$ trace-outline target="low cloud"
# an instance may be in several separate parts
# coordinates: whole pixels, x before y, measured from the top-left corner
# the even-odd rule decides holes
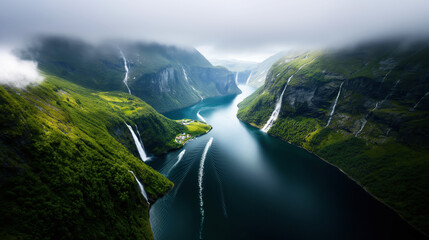
[[[11,50],[4,49],[0,49],[0,84],[7,85],[19,88],[23,88],[31,84],[37,84],[43,82],[44,78],[39,72],[37,67],[37,63],[32,61],[20,59],[11,52]]]

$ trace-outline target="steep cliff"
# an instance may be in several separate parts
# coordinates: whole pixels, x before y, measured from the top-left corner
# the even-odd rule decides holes
[[[123,42],[106,42],[96,45],[73,39],[54,37],[47,37],[39,39],[22,52],[22,56],[38,61],[40,69],[48,73],[65,78],[90,89],[105,91],[121,91],[128,92],[144,100],[158,111],[165,112],[185,107],[194,104],[204,98],[226,95],[236,94],[240,92],[235,83],[234,74],[221,67],[213,67],[196,49],[188,49],[151,43]]]
[[[170,190],[174,186],[169,180],[143,163],[136,148],[136,138],[150,155],[164,152],[182,146],[175,142],[175,137],[182,132],[188,132],[184,126],[161,115],[139,98],[122,92],[103,92],[90,90],[54,76],[46,75],[45,81],[37,86],[29,86],[23,89],[0,85],[0,239],[153,239],[149,221],[149,205],[143,196],[133,175],[143,184],[151,204]],[[132,134],[127,124],[134,130]]]
[[[268,74],[264,85],[239,105],[240,109],[238,115],[240,119],[294,144],[304,147],[340,168],[378,198],[397,211],[402,217],[427,234],[429,233],[429,208],[426,204],[429,198],[429,72],[429,44],[418,42],[401,42],[393,41],[367,44],[340,51],[303,53],[294,59],[284,58],[275,63]],[[280,106],[277,119],[273,111],[276,106]],[[283,90],[283,98],[279,99]],[[272,120],[272,125],[267,123]]]

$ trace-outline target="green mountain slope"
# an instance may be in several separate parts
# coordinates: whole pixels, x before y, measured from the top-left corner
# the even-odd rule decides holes
[[[283,57],[287,55],[292,55],[293,57],[293,54],[285,52],[280,52],[276,54],[272,56],[271,56],[260,63],[252,69],[251,70],[250,77],[246,80],[246,84],[250,86],[257,87],[261,87],[264,83],[267,75],[272,65],[276,62]]]
[[[310,150],[329,162],[340,168],[370,192],[395,210],[406,220],[425,233],[429,234],[429,160],[429,45],[420,43],[406,44],[392,41],[368,44],[346,50],[331,52],[315,52],[301,55],[292,61],[281,60],[274,64],[267,76],[266,83],[239,105],[238,118],[257,127],[263,128],[270,117],[281,94],[289,78],[293,75],[284,93],[279,116],[268,133]]]
[[[124,42],[108,42],[96,45],[73,39],[54,37],[46,37],[40,39],[25,50],[22,55],[38,62],[41,69],[47,73],[59,76],[91,89],[103,91],[120,91],[129,92],[123,81],[126,73],[121,51],[125,58],[129,69],[128,80],[128,85],[132,94],[142,99],[160,112],[165,112],[195,104],[203,98],[225,95],[236,94],[240,92],[234,81],[234,74],[222,67],[215,67],[195,49],[183,49],[178,47],[155,44]]]
[[[0,239],[153,239],[148,216],[149,206],[141,194],[136,181],[129,170],[133,171],[144,185],[151,204],[174,186],[170,181],[146,165],[139,159],[135,144],[125,122],[133,127],[135,132],[137,128],[148,153],[157,154],[182,146],[175,142],[175,137],[182,132],[187,132],[194,136],[205,132],[200,129],[192,130],[159,114],[151,107],[138,98],[122,92],[101,92],[87,89],[69,82],[63,79],[48,75],[41,85],[18,89],[0,85]]]

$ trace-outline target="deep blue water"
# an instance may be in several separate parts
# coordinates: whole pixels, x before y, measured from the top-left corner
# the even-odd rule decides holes
[[[241,95],[208,99],[188,108],[166,114],[168,118],[177,119],[188,118],[196,120],[198,111],[214,129],[209,133],[191,141],[182,149],[170,153],[160,158],[153,158],[148,164],[176,183],[172,191],[153,205],[150,211],[150,218],[152,229],[157,240],[168,240],[175,239],[186,240],[199,239],[201,234],[202,239],[396,239],[424,239],[421,234],[412,228],[390,209],[376,200],[355,183],[337,169],[304,150],[268,135],[253,127],[241,122],[236,118],[237,104],[254,90],[250,87],[240,86],[243,92]],[[214,142],[208,150],[203,170],[202,195],[204,219],[201,227],[201,211],[199,194],[198,173],[204,148],[211,137]],[[186,150],[181,161],[172,169],[173,165],[177,162],[179,153]]]

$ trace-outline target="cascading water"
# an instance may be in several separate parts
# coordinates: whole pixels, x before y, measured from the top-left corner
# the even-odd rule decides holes
[[[168,177],[170,173],[176,166],[177,166],[183,157],[186,151],[185,149],[183,150],[179,153],[177,162],[171,167],[167,174]]]
[[[420,99],[413,107],[410,111],[415,111],[415,110],[423,99],[427,96],[429,95],[429,92],[426,92]]]
[[[200,231],[199,238],[202,239],[202,233],[204,221],[204,211],[203,192],[203,183],[204,169],[204,165],[208,151],[213,141],[213,137],[211,137],[207,143],[205,147],[204,151],[201,158],[199,170],[198,175],[199,198],[200,202],[200,212],[201,216],[200,227]]]
[[[268,132],[274,123],[277,119],[279,115],[281,109],[283,96],[286,89],[289,83],[295,74],[296,74],[305,66],[309,64],[315,60],[316,59],[314,59],[309,62],[305,64],[304,64],[293,74],[289,77],[285,86],[276,104],[275,108],[270,117],[264,126],[261,131],[265,132],[266,133]]]
[[[331,111],[328,121],[325,127],[328,127],[332,119],[333,114],[334,114],[337,103],[341,92],[342,87],[344,83],[345,82],[342,82],[339,89],[338,93],[334,102],[334,104]]]
[[[288,80],[277,102],[274,110],[272,113],[272,114],[262,129],[263,132],[267,133],[277,119],[279,115],[281,109],[283,96],[286,89],[289,83],[293,76],[294,75],[291,75]]]
[[[137,136],[130,125],[129,125],[125,122],[124,122],[128,128],[132,136],[139,154],[142,161],[145,161],[149,159],[146,154],[144,150],[143,143],[140,142]]]
[[[250,73],[246,81],[246,84],[247,86],[251,78],[252,74],[253,73]]]
[[[130,89],[128,85],[128,79],[129,69],[127,63],[127,59],[126,59],[124,54],[123,53],[121,49],[120,52],[120,53],[123,60],[126,73],[123,81],[126,86],[128,90],[129,94],[131,94],[131,93]]]
[[[129,170],[128,170],[134,177],[137,182],[140,189],[142,195],[145,199],[148,204],[150,204],[148,200],[147,194],[142,183],[141,183],[135,175],[133,171]]]
[[[184,76],[186,82],[189,83],[189,79],[187,74],[186,71],[182,65],[182,69]],[[196,92],[198,96],[199,96],[202,101],[203,99],[203,98],[199,92],[200,91],[198,91],[191,85],[190,84],[191,88],[195,91],[193,92]]]
[[[186,72],[184,68],[183,67],[182,65],[182,69],[184,76],[186,82],[189,82],[189,80]]]
[[[235,82],[238,87],[238,72],[236,72],[235,78]]]
[[[200,115],[200,111],[197,112],[197,117],[202,121],[206,123],[208,122]]]
[[[359,130],[355,133],[355,137],[356,137],[361,133],[365,126],[368,121],[368,119],[371,113],[377,109],[393,94],[394,90],[399,83],[400,82],[400,78],[398,81],[396,81],[394,85],[386,97],[382,100],[376,103],[375,107],[371,110],[369,111],[365,117]],[[387,74],[386,75],[387,77]]]

